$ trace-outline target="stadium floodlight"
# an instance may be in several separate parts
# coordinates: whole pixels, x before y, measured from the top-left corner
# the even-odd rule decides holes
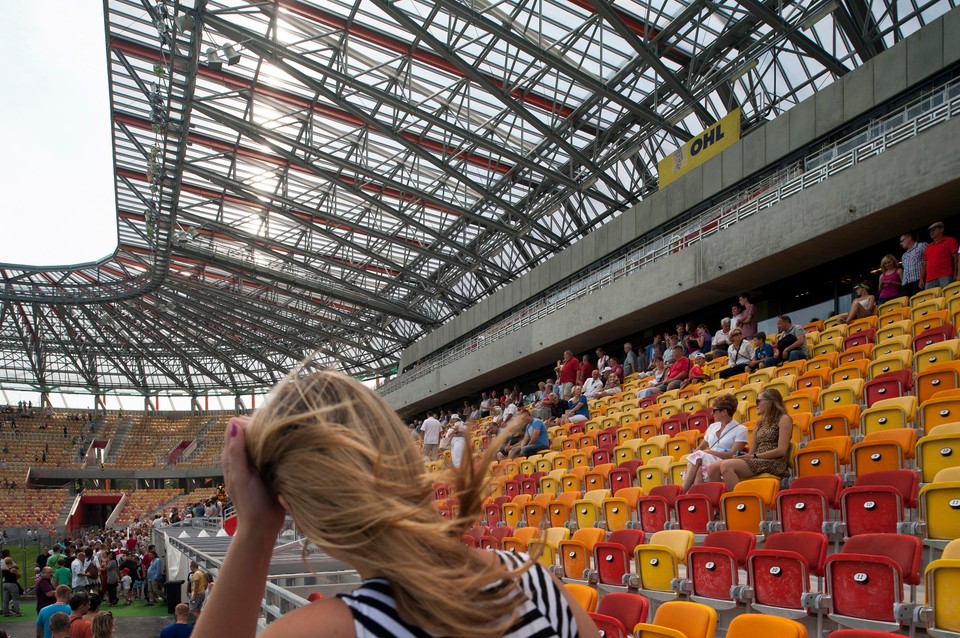
[[[218,49],[211,47],[206,50],[207,58],[207,67],[211,70],[218,71],[222,69],[223,64],[223,60],[218,53]]]
[[[183,14],[175,18],[175,22],[180,31],[185,32],[193,30],[195,28],[196,22],[195,17],[191,14]]]
[[[838,4],[835,0],[831,0],[822,8],[804,20],[801,24],[800,28],[803,30],[808,30],[825,18],[838,8]]]
[[[228,65],[233,65],[239,62],[242,56],[237,51],[232,44],[228,44],[223,47],[224,56]]]

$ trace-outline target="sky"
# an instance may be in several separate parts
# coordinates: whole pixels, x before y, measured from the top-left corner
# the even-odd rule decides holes
[[[0,5],[0,193],[0,218],[5,240],[0,245],[0,264],[63,265],[97,260],[113,252],[117,244],[116,217],[111,155],[112,150],[107,77],[103,5],[102,0],[1,0]]]

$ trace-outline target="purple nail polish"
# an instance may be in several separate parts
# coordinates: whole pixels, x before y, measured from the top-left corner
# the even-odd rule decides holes
[[[237,425],[236,423],[232,423],[231,426],[231,436],[234,437],[237,435],[238,430]]]

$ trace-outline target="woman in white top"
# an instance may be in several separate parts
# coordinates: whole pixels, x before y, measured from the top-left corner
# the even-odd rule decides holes
[[[729,333],[731,344],[728,349],[728,367],[721,370],[718,375],[722,380],[741,373],[746,370],[746,366],[753,359],[754,353],[754,346],[744,338],[740,328],[734,328]]]
[[[858,319],[873,315],[875,310],[876,302],[875,296],[871,294],[871,286],[869,281],[864,280],[854,286],[854,297],[848,314],[839,319],[839,323],[848,323]]]
[[[688,463],[684,477],[683,492],[686,493],[692,485],[708,480],[713,481],[720,481],[720,465],[717,461],[736,457],[749,441],[748,429],[733,419],[738,406],[738,400],[728,392],[717,396],[712,403],[713,414],[716,421],[708,428],[698,449],[686,457]]]
[[[665,365],[664,359],[660,356],[655,356],[653,361],[654,365],[654,371],[653,376],[648,382],[648,388],[642,389],[637,392],[637,398],[642,399],[659,394],[659,385],[665,382],[668,371]]]

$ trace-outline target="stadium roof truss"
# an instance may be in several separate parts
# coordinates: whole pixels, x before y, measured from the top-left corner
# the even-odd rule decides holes
[[[617,0],[271,0],[173,1],[105,0],[119,246],[100,262],[58,267],[0,266],[0,381],[5,387],[102,392],[240,393],[272,384],[309,353],[352,374],[378,376],[394,370],[400,349],[604,223],[657,188],[656,160],[737,106],[747,130],[779,114],[954,6],[955,1]]]

